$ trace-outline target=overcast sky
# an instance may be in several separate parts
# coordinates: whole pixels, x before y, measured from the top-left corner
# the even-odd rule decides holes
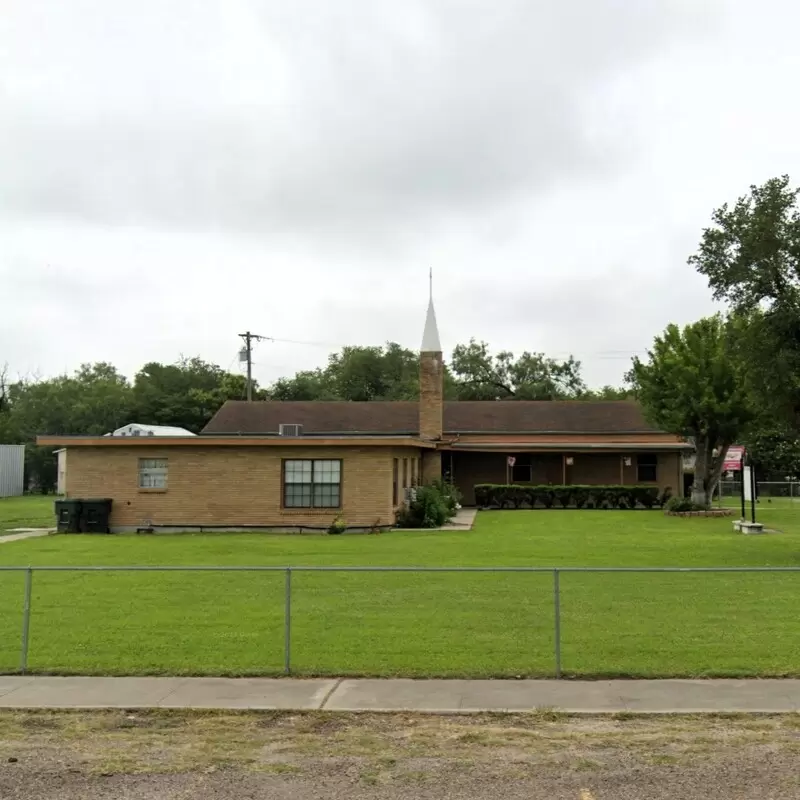
[[[255,374],[263,383],[321,363],[340,344],[379,344],[387,340],[420,346],[431,266],[443,348],[476,337],[500,348],[580,357],[590,384],[619,383],[632,353],[645,350],[667,323],[689,321],[714,310],[706,284],[686,265],[713,208],[746,192],[749,185],[786,172],[800,181],[798,81],[800,8],[788,0],[336,0],[5,0],[0,23],[0,355],[13,374],[53,375],[88,361],[110,360],[131,376],[143,362],[194,354],[236,370],[237,334],[247,329],[285,341],[257,345]]]

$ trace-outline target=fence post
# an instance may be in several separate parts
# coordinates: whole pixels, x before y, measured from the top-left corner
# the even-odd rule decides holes
[[[553,586],[554,590],[554,626],[555,648],[555,678],[561,679],[561,619],[560,596],[560,572],[558,568],[554,568],[553,573],[554,582]]]
[[[284,672],[288,675],[291,671],[291,578],[292,572],[291,567],[287,567],[285,574],[285,622],[284,661]]]
[[[30,565],[26,571],[25,576],[24,599],[23,613],[22,636],[20,663],[20,673],[25,674],[27,669],[29,642],[30,621],[33,571]]]

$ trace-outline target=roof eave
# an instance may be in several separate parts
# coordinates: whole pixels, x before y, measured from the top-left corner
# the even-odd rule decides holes
[[[210,435],[191,437],[182,436],[168,437],[108,437],[86,436],[44,436],[37,437],[37,444],[41,446],[74,447],[208,447],[218,446],[239,447],[312,447],[328,446],[339,447],[345,446],[412,447],[431,449],[436,448],[436,443],[424,440],[414,436],[356,436],[352,435],[342,436],[291,437],[269,436]]]
[[[505,442],[501,443],[489,442],[484,443],[472,442],[467,443],[457,442],[448,443],[444,449],[459,451],[494,452],[503,452],[507,453],[512,450],[516,452],[535,451],[555,451],[576,452],[592,450],[622,452],[629,451],[690,450],[692,446],[687,443],[675,442],[620,442],[614,441],[599,443],[590,443],[550,442]]]

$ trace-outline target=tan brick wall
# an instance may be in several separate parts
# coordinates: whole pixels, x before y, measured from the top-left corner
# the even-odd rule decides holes
[[[405,497],[405,490],[413,485],[419,485],[422,481],[421,477],[422,461],[422,451],[415,448],[395,448],[392,452],[392,458],[397,460],[397,502],[394,508],[399,509],[404,505]],[[393,477],[388,488],[393,500]],[[394,465],[392,462],[391,475],[394,475]]]
[[[420,397],[419,410],[420,436],[424,439],[437,440],[442,437],[443,427],[443,361],[441,353],[423,352],[420,356]]]
[[[429,483],[441,479],[442,475],[442,459],[443,455],[441,451],[433,450],[424,450],[422,458],[422,483]]]
[[[389,447],[312,447],[161,447],[76,447],[69,450],[69,476],[68,497],[108,497],[113,499],[111,525],[115,528],[133,528],[142,526],[146,520],[165,525],[303,525],[326,526],[339,514],[352,526],[393,525],[394,513],[391,494],[393,450]],[[342,459],[342,509],[282,509],[282,461],[286,458]],[[165,492],[138,489],[138,463],[140,458],[168,458],[168,487]]]

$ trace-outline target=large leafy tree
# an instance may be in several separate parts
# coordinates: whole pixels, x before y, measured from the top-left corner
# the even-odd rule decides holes
[[[719,479],[725,452],[739,437],[753,417],[752,402],[743,378],[745,368],[741,355],[742,342],[746,329],[741,320],[718,315],[700,320],[683,328],[671,324],[655,341],[646,361],[635,359],[629,376],[646,415],[651,422],[665,430],[692,440],[696,448],[696,461],[692,500],[708,508]]]
[[[450,364],[457,400],[492,400],[503,399],[548,400],[571,399],[580,397],[588,389],[580,374],[581,364],[571,356],[565,361],[559,361],[538,353],[524,352],[518,356],[508,351],[492,354],[487,343],[470,340],[469,344],[455,346]]]
[[[34,484],[43,492],[51,491],[55,488],[56,470],[53,448],[35,447],[35,437],[42,433],[69,435],[103,434],[127,421],[130,408],[130,384],[110,363],[85,364],[72,375],[64,375],[41,381],[20,380],[7,386],[3,407],[0,411],[0,441],[26,444],[26,468],[29,484]]]
[[[132,393],[132,421],[148,424],[159,424],[183,427],[195,433],[199,432],[223,403],[230,399],[243,399],[246,395],[246,380],[243,376],[226,372],[219,366],[195,357],[181,360],[174,364],[164,364],[156,362],[145,364],[135,377]],[[255,397],[262,396],[256,388]]]
[[[798,208],[798,190],[791,187],[789,176],[770,179],[761,186],[752,186],[748,195],[739,198],[733,206],[725,204],[713,212],[711,225],[703,233],[698,251],[688,262],[707,278],[716,299],[726,301],[738,314],[747,318],[748,342],[744,352],[748,360],[747,380],[763,412],[784,418],[796,428],[800,428],[800,212]]]
[[[268,395],[274,400],[337,400],[360,401],[383,400],[413,400],[417,398],[419,389],[419,355],[390,341],[383,347],[348,346],[336,353],[330,355],[326,368],[299,372],[292,378],[279,379],[268,391]]]
[[[761,415],[749,428],[742,440],[747,449],[748,458],[761,480],[785,480],[788,476],[800,476],[800,438],[795,430],[780,418]]]

